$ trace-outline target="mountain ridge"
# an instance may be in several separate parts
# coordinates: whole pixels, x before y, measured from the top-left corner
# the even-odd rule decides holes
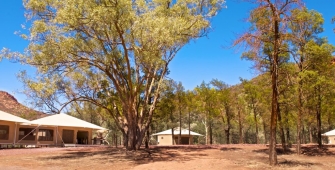
[[[3,91],[0,91],[0,110],[20,117],[25,119],[32,120],[47,116],[48,115],[44,113],[27,107],[17,101],[17,99],[12,95],[7,92]]]

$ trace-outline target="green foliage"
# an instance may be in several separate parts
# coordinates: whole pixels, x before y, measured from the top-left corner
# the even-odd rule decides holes
[[[148,129],[160,94],[165,88],[163,82],[168,71],[168,65],[180,49],[191,40],[206,35],[210,27],[210,20],[223,6],[224,0],[206,0],[199,3],[195,0],[182,0],[169,2],[165,0],[144,1],[144,0],[135,1],[119,0],[115,1],[75,0],[60,1],[56,0],[41,1],[37,0],[24,0],[27,19],[31,22],[30,35],[21,35],[31,42],[24,54],[11,53],[5,50],[6,56],[13,57],[24,63],[37,67],[37,77],[31,79],[22,72],[21,79],[26,85],[28,93],[52,108],[51,112],[58,112],[72,102],[89,102],[106,111],[115,122],[124,135],[125,145],[129,149],[139,149],[143,136]],[[56,106],[49,100],[59,98]]]

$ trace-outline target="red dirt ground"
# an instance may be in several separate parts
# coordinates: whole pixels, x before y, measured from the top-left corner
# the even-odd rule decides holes
[[[106,147],[88,147],[66,148],[44,148],[22,149],[6,149],[0,150],[0,170],[28,170],[32,169],[49,170],[58,170],[67,169],[72,170],[115,169],[119,170],[123,169],[148,170],[167,170],[171,169],[175,170],[179,169],[186,170],[190,169],[195,170],[214,169],[212,170],[231,169],[289,169],[293,170],[312,169],[333,169],[335,166],[335,147],[331,146],[325,146],[320,149],[313,145],[303,145],[303,155],[297,156],[294,152],[294,148],[291,148],[287,153],[283,153],[281,149],[278,149],[278,159],[279,165],[275,167],[268,166],[268,148],[264,145],[252,145],[233,144],[229,145],[200,146],[198,145],[190,146],[165,146],[167,147],[152,146],[149,151],[142,150],[134,152],[126,151],[122,148]]]

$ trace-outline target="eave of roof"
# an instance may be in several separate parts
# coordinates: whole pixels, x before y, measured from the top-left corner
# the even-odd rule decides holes
[[[0,110],[0,120],[7,121],[15,122],[24,123],[30,123],[30,121],[17,116],[13,115],[9,113],[7,113],[3,111]]]
[[[49,116],[38,119],[31,121],[32,123],[41,125],[56,126],[74,127],[78,127],[94,129],[102,130],[106,130],[105,128],[96,125],[85,121],[71,116],[66,114],[55,114],[50,116]]]
[[[182,129],[181,132],[182,132],[181,134],[183,135],[189,135],[189,134],[193,136],[204,136],[200,134],[192,131],[190,131],[190,133],[188,129]],[[153,134],[152,135],[152,136],[161,135],[171,135],[172,133],[172,129],[169,129],[167,130]],[[180,134],[180,132],[179,129],[180,128],[176,128],[175,130],[174,128],[174,134],[176,135]]]

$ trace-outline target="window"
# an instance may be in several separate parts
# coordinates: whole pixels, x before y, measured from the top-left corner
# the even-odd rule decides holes
[[[34,141],[35,139],[36,133],[34,129],[32,128],[19,128],[19,140],[30,140]]]
[[[38,134],[38,141],[53,141],[53,132],[55,131],[48,129],[39,129]]]
[[[8,140],[9,136],[9,126],[5,125],[0,125],[0,140]]]
[[[163,137],[160,138],[163,139]]]

